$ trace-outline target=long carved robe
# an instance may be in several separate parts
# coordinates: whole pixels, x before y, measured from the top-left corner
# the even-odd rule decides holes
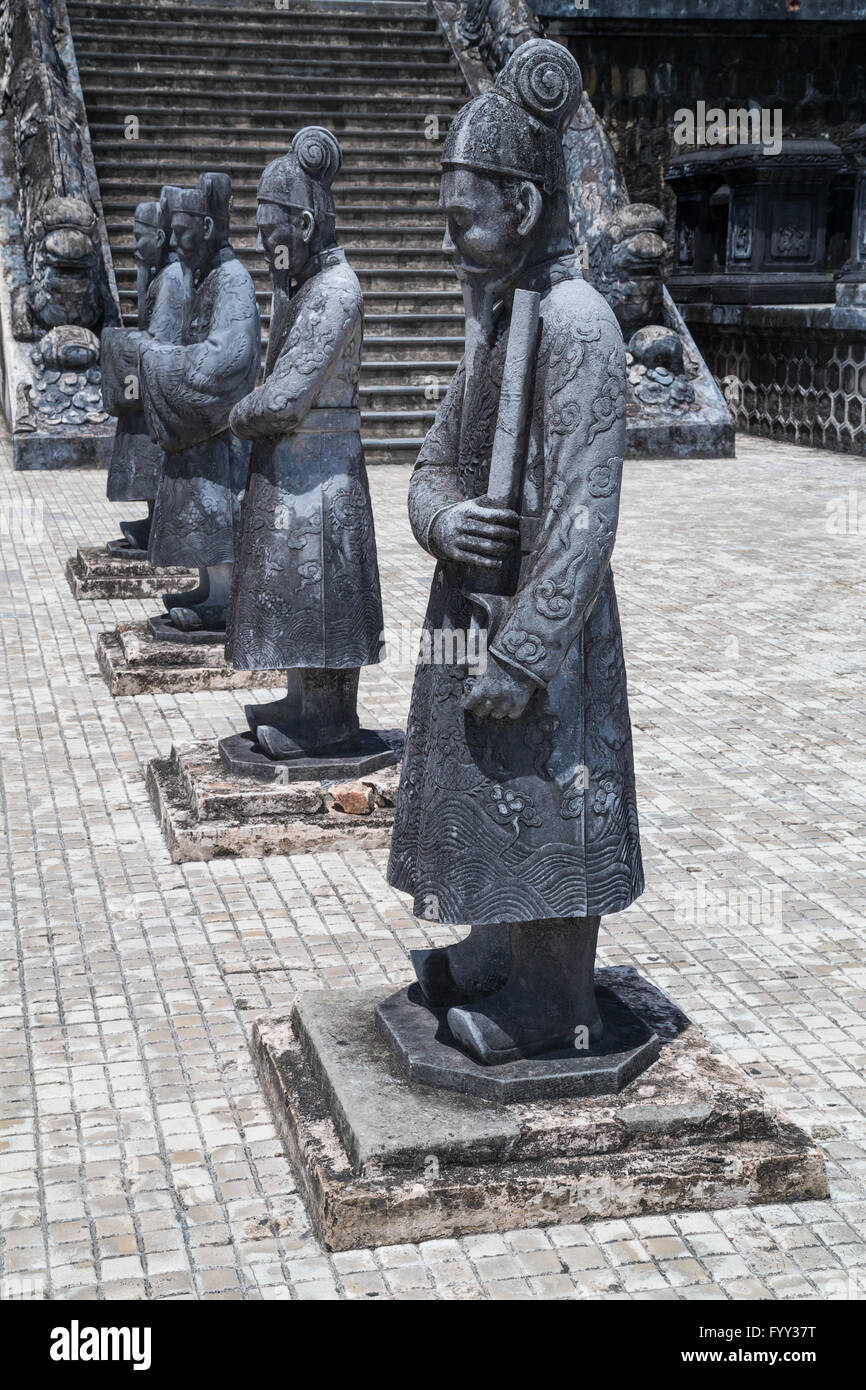
[[[140,355],[142,404],[150,432],[165,454],[150,533],[149,560],[152,565],[176,565],[202,568],[233,561],[236,514],[246,461],[242,447],[231,440],[227,425],[232,406],[251,389],[257,375],[260,346],[260,323],[252,279],[228,246],[216,255],[214,265],[194,292],[180,347],[144,339]]]
[[[353,668],[380,661],[383,621],[373,519],[361,440],[358,389],[363,331],[363,302],[359,283],[340,248],[334,247],[312,259],[291,298],[274,314],[266,380],[241,403],[232,415],[232,429],[253,441],[248,482],[243,501],[226,650],[227,657],[238,669]]]
[[[164,451],[151,437],[143,410],[139,408],[119,416],[108,475],[106,493],[109,501],[129,501],[152,500],[156,497]],[[159,273],[147,289],[140,328],[159,341],[179,344],[182,330],[183,292],[180,265],[173,261]],[[109,330],[113,335],[125,330]],[[104,341],[112,342],[108,336]]]
[[[464,713],[460,700],[474,684],[469,667],[442,662],[418,665],[414,686],[388,875],[391,884],[413,895],[415,915],[434,920],[478,924],[603,914],[625,909],[643,889],[623,648],[610,559],[615,537],[625,436],[624,346],[614,314],[567,257],[524,277],[521,285],[543,292],[529,449],[521,500],[523,552],[516,594],[503,602],[487,648],[501,662],[530,676],[538,687],[520,718],[496,720]],[[410,518],[417,540],[430,551],[430,525],[444,507],[485,493],[511,311],[501,313],[494,342],[468,382],[461,363],[420,453],[410,486]],[[434,578],[425,623],[427,630],[467,629],[472,614],[462,586],[483,587],[483,570],[440,560]]]

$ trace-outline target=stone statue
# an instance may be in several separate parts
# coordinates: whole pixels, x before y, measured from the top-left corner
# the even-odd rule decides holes
[[[425,628],[464,632],[476,623],[486,633],[487,669],[473,678],[466,665],[420,664],[415,679],[389,868],[389,882],[412,895],[418,917],[472,926],[468,937],[454,946],[412,954],[420,986],[430,1006],[446,1007],[450,1034],[481,1064],[508,1062],[573,1045],[580,1029],[592,1045],[602,1030],[592,982],[600,915],[624,910],[643,890],[623,649],[611,566],[625,441],[625,352],[621,331],[610,305],[581,277],[570,228],[562,136],[581,99],[581,72],[566,48],[534,38],[513,52],[491,90],[464,105],[445,137],[440,202],[466,309],[466,352],[419,455],[410,486],[409,507],[414,536],[437,560]],[[501,459],[517,466],[508,489],[501,488]],[[535,342],[524,310],[534,302],[539,323]]]
[[[249,392],[257,375],[260,347],[260,323],[252,279],[233,252],[228,240],[231,187],[227,174],[203,173],[196,189],[167,189],[172,249],[177,254],[182,284],[182,319],[179,343],[160,341],[150,332],[140,342],[138,367],[142,405],[150,436],[165,454],[153,511],[148,557],[151,565],[199,568],[199,588],[181,595],[165,595],[163,599],[175,629],[224,632],[230,591],[238,497],[244,487],[247,453],[227,429],[231,407]]]
[[[137,389],[130,392],[127,384],[110,365],[114,344],[129,340],[128,329],[105,329],[102,336],[101,361],[105,379],[115,387],[107,405],[118,420],[106,492],[109,501],[146,501],[149,515],[140,521],[120,523],[125,540],[108,544],[109,553],[119,557],[146,558],[151,522],[163,455],[158,445],[151,439]],[[168,192],[164,190],[161,200],[138,203],[134,216],[134,256],[137,264],[138,332],[150,332],[158,341],[179,344],[182,329],[183,287],[181,267],[177,260],[169,261],[170,227]]]
[[[271,758],[288,759],[352,750],[358,739],[357,690],[360,667],[381,660],[383,621],[373,520],[360,433],[358,390],[363,332],[363,302],[359,283],[336,239],[331,183],[341,164],[340,145],[329,131],[309,126],[295,135],[289,152],[267,165],[258,188],[257,225],[273,282],[273,305],[264,382],[235,405],[229,421],[235,434],[252,443],[248,483],[243,502],[226,655],[237,669],[288,669],[287,696],[266,705],[247,707],[248,722],[259,748]]]

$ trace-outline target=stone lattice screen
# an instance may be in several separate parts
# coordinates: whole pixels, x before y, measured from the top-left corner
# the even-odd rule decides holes
[[[704,358],[724,392],[738,430],[788,442],[855,453],[866,453],[866,338],[861,331],[822,333],[816,329],[761,331],[753,328],[689,325]]]

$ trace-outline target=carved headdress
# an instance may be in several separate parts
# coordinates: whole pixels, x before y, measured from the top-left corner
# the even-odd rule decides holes
[[[258,203],[272,203],[291,212],[311,212],[320,232],[332,231],[335,218],[331,184],[343,163],[340,145],[332,133],[321,127],[310,126],[302,129],[293,138],[290,150],[267,165],[260,179],[257,196]]]
[[[213,218],[214,232],[217,242],[226,239],[228,234],[231,199],[231,179],[226,173],[207,172],[200,175],[197,187],[191,189],[167,184],[162,190],[160,200],[169,218],[176,213]]]
[[[155,229],[160,229],[164,226],[160,219],[160,205],[157,200],[141,201],[136,205],[134,213],[134,222],[143,226],[148,226]]]
[[[443,169],[469,168],[478,172],[527,179],[539,185],[548,195],[563,190],[566,182],[562,135],[581,103],[582,83],[579,66],[567,49],[551,40],[534,38],[517,48],[497,77],[493,87],[464,106],[448,129],[442,159]]]

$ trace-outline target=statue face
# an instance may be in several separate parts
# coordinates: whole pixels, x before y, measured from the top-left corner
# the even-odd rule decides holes
[[[150,266],[155,265],[159,257],[160,249],[164,240],[164,233],[162,229],[145,223],[134,222],[133,236],[134,240],[133,252],[136,260],[145,265]]]
[[[502,180],[464,169],[443,172],[439,204],[446,216],[446,230],[442,248],[454,259],[456,274],[460,280],[490,281],[503,284],[517,277],[532,248],[532,234],[541,213],[541,193],[530,181]]]
[[[172,214],[171,225],[171,249],[176,252],[181,263],[187,268],[195,272],[203,267],[209,258],[213,231],[213,220],[209,217],[203,218],[193,214],[182,212]]]
[[[308,211],[294,212],[273,203],[262,202],[257,207],[258,248],[264,252],[271,274],[288,274],[289,278],[294,278],[305,268],[310,256],[310,244],[315,228],[315,221]]]

